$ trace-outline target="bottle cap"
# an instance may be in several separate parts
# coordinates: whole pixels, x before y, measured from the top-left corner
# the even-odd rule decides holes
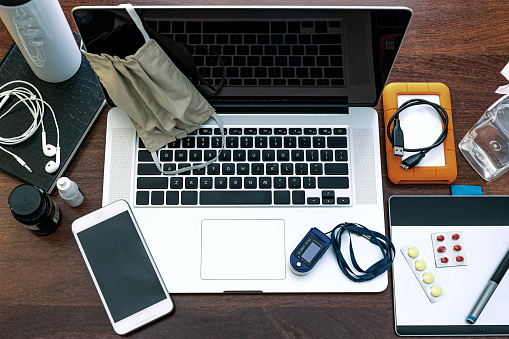
[[[41,213],[41,209],[43,209],[45,202],[41,193],[37,188],[32,185],[24,184],[15,188],[11,193],[9,197],[8,202],[11,212],[22,218],[27,219],[37,218]]]
[[[57,182],[57,187],[60,192],[65,192],[71,188],[71,180],[66,177],[61,177]]]
[[[0,0],[0,5],[5,6],[17,6],[22,5],[32,0]]]

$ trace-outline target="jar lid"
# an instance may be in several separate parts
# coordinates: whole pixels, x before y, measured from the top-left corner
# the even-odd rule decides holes
[[[44,207],[45,202],[40,190],[35,187],[35,186],[27,184],[23,184],[15,188],[11,193],[9,197],[8,202],[10,208],[13,213],[20,217],[25,218],[31,218],[39,216],[41,213],[41,211]]]

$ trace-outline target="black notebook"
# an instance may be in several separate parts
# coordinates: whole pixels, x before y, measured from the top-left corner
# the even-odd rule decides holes
[[[60,83],[48,83],[38,78],[33,72],[20,51],[17,45],[13,44],[0,62],[0,86],[14,80],[24,80],[34,85],[40,92],[43,98],[53,108],[59,126],[60,134],[61,159],[59,170],[52,174],[48,174],[44,168],[46,163],[51,160],[55,160],[55,157],[48,158],[42,152],[41,127],[27,140],[17,145],[7,146],[0,143],[1,146],[21,157],[33,171],[32,173],[25,169],[10,155],[0,149],[0,170],[26,182],[37,186],[51,194],[55,189],[57,179],[65,173],[106,104],[105,98],[98,80],[87,59],[83,56],[81,65],[77,73],[69,79]],[[33,121],[32,115],[24,105],[20,104],[11,113],[0,119],[0,137],[8,138],[20,135],[27,130]],[[44,124],[47,136],[47,143],[56,146],[57,140],[55,124],[50,110],[45,107]],[[10,106],[18,100],[10,98],[0,110],[0,115],[4,114]],[[31,87],[27,85],[18,84],[18,86]],[[79,36],[75,34],[76,39],[79,40]]]

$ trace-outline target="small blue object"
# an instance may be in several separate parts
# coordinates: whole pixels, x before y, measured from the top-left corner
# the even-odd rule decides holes
[[[329,237],[316,228],[312,228],[306,235],[292,253],[290,257],[290,268],[292,272],[298,275],[305,275],[310,271],[331,245],[331,241]]]
[[[469,315],[466,319],[467,323],[472,324],[474,324],[476,322],[477,318],[476,318],[471,315]]]
[[[483,195],[481,188],[481,186],[460,185],[451,185],[451,191],[452,195],[457,196],[474,196]]]

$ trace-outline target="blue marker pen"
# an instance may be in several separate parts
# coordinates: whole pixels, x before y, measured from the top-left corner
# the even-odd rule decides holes
[[[479,316],[502,279],[509,267],[509,250],[489,281],[487,285],[468,316],[467,315],[466,321],[470,324],[474,324],[477,320]]]

